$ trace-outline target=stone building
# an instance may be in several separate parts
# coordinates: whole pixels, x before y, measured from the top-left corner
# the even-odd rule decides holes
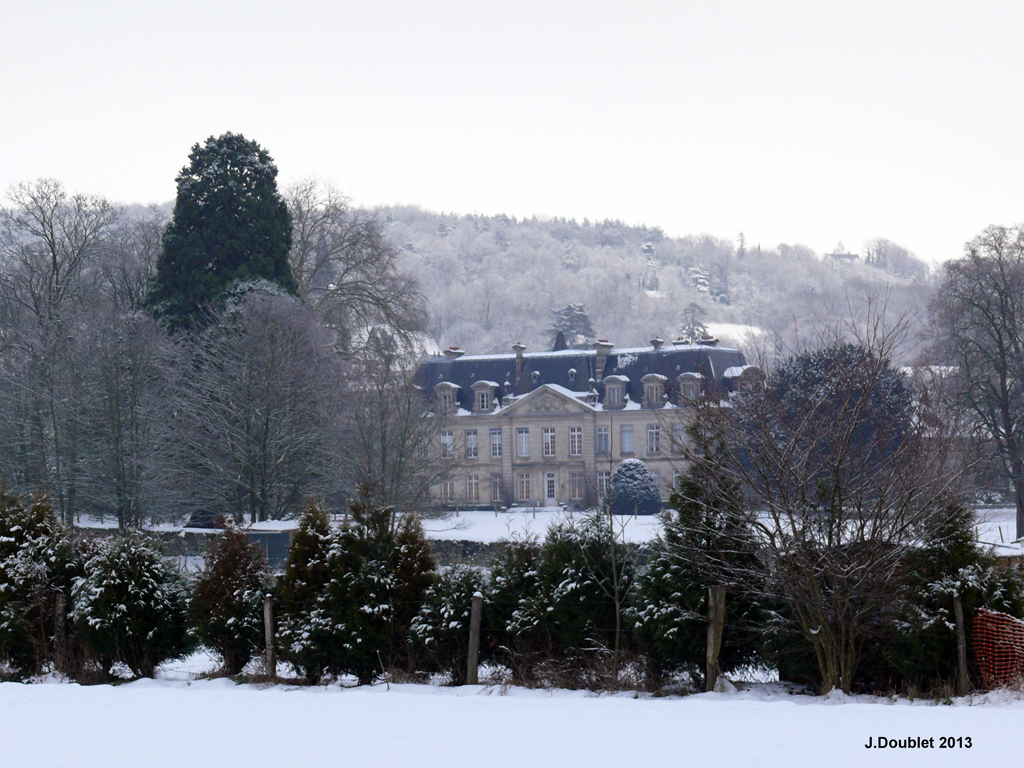
[[[682,340],[669,344],[654,338],[650,347],[619,349],[603,339],[588,350],[571,349],[527,354],[525,346],[516,343],[510,355],[467,355],[456,347],[422,360],[413,380],[436,402],[437,412],[446,414],[436,445],[429,447],[454,462],[450,478],[432,489],[437,500],[444,505],[472,508],[553,506],[588,507],[607,494],[612,471],[623,458],[640,458],[660,477],[663,501],[671,491],[676,473],[683,470],[681,456],[693,403],[704,397],[721,398],[758,374],[738,350],[719,347],[713,338],[694,343]]]

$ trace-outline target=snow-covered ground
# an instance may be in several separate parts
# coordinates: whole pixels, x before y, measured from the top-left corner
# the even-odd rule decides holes
[[[572,513],[556,507],[539,507],[535,509],[511,509],[505,512],[481,511],[460,511],[458,515],[442,520],[423,520],[428,537],[443,540],[461,540],[491,543],[516,536],[536,535],[543,540],[549,526],[555,522],[573,517]],[[615,516],[615,530],[623,533],[627,541],[640,543],[652,540],[661,529],[658,516]],[[578,511],[574,516],[579,519]]]
[[[950,766],[1011,764],[1020,756],[1016,738],[1024,711],[1020,694],[998,692],[942,705],[861,697],[791,695],[771,684],[739,692],[661,698],[486,686],[380,685],[359,688],[237,685],[227,680],[193,680],[171,669],[162,679],[86,687],[75,684],[0,684],[0,765],[21,767],[131,768],[298,766],[439,766],[487,765],[491,768],[666,766]],[[868,749],[863,745],[878,737],[934,739],[934,748]],[[969,738],[970,748],[939,749],[941,737]]]

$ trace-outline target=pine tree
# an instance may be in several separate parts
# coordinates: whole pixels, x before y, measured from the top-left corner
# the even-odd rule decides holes
[[[553,310],[554,319],[548,330],[553,345],[556,341],[560,332],[561,332],[567,345],[573,348],[584,346],[596,336],[583,304],[568,304],[562,308]]]
[[[277,168],[266,149],[239,134],[227,133],[193,146],[188,163],[177,176],[177,196],[172,220],[165,233],[156,273],[146,303],[173,330],[201,325],[203,314],[223,298],[224,293],[232,284],[266,280],[294,295],[298,290],[288,259],[292,236],[291,217],[276,184]]]
[[[229,521],[222,532],[212,540],[204,556],[204,568],[195,585],[190,610],[192,625],[200,641],[222,656],[224,672],[230,675],[238,674],[259,650],[263,642],[264,629],[263,602],[270,585],[270,571],[264,550],[258,543],[250,541],[240,529]]]
[[[431,670],[446,673],[453,684],[465,684],[469,641],[469,630],[473,595],[479,591],[487,598],[488,588],[486,575],[478,569],[462,564],[453,567],[441,569],[433,584],[425,593],[423,605],[411,625],[410,633],[414,643],[426,658]],[[484,615],[490,612],[485,608]]]
[[[278,602],[280,606],[277,637],[282,658],[290,663],[311,683],[318,682],[330,666],[331,627],[320,604],[325,589],[331,578],[330,552],[336,542],[326,510],[317,502],[308,500],[300,518],[298,527],[292,536],[283,576],[278,584]]]

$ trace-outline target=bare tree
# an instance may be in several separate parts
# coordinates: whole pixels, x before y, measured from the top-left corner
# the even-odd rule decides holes
[[[380,325],[387,327],[392,334],[422,329],[424,319],[418,283],[400,270],[399,252],[388,240],[382,224],[373,213],[352,208],[348,199],[332,187],[315,180],[306,180],[290,188],[285,196],[293,221],[293,242],[290,259],[301,299],[317,310],[326,324],[338,333],[337,349],[344,352],[356,351],[366,343],[368,329]]]
[[[15,484],[26,490],[41,490],[50,494],[62,518],[70,524],[76,509],[78,448],[74,405],[84,385],[79,359],[74,352],[79,335],[78,314],[86,300],[94,266],[108,246],[109,236],[120,212],[102,197],[68,194],[58,181],[46,179],[13,186],[8,194],[9,206],[0,209],[0,296],[5,324],[2,335],[10,353],[3,360],[6,425],[1,441],[14,458],[11,465]]]
[[[371,489],[373,504],[394,508],[400,512],[419,512],[431,505],[430,488],[450,478],[461,462],[457,451],[443,455],[437,438],[449,422],[449,415],[436,412],[435,404],[411,381],[415,359],[394,336],[375,330],[362,354],[347,362],[344,393],[346,418],[344,436],[340,444],[340,458],[350,495],[358,488]]]
[[[305,497],[328,497],[336,492],[338,479],[331,463],[331,444],[336,436],[332,426],[337,413],[333,396],[341,378],[328,333],[307,310],[286,295],[253,291],[229,303],[226,311],[196,342],[193,366],[185,380],[179,414],[181,435],[195,459],[194,480],[197,500],[223,510],[248,515],[252,521],[291,516]]]
[[[949,366],[947,379],[953,391],[953,401],[973,417],[976,437],[994,447],[1012,484],[1016,509],[1016,533],[1018,538],[1024,536],[1024,226],[1011,228],[991,226],[966,245],[964,257],[946,264],[944,278],[931,303],[932,328],[935,335],[933,353],[935,362]]]
[[[947,502],[958,475],[949,463],[948,442],[890,360],[902,328],[886,329],[881,317],[850,344],[837,334],[823,340],[822,348],[786,359],[760,384],[754,383],[732,398],[730,409],[708,404],[700,405],[696,428],[715,438],[718,448],[690,457],[701,469],[700,482],[745,489],[743,509],[716,509],[707,500],[722,497],[714,487],[684,502],[705,512],[689,516],[698,529],[689,541],[718,541],[715,548],[695,547],[680,553],[725,584],[784,605],[798,633],[813,650],[824,689],[851,690],[863,646],[882,626],[881,620],[900,596],[900,568],[924,531],[937,524],[950,512]]]

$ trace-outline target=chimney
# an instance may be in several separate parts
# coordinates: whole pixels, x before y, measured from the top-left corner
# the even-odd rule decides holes
[[[456,359],[464,354],[464,351],[457,346],[451,346],[447,349],[443,350],[443,355],[449,359]]]
[[[659,337],[656,337],[652,339],[651,338],[650,343],[654,350],[657,351],[661,348],[665,341]]]
[[[613,344],[604,339],[600,339],[593,344],[596,351],[596,359],[595,372],[597,380],[600,381],[603,377],[603,372],[606,362],[608,354],[614,346]]]
[[[516,342],[511,346],[516,356],[516,376],[519,377],[522,372],[524,360],[523,355],[527,347],[520,342]]]

